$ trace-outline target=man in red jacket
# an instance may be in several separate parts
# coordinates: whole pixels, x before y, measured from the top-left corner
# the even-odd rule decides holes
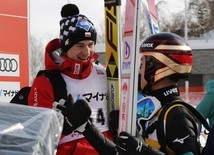
[[[97,33],[93,24],[86,16],[79,14],[79,10],[77,6],[73,4],[67,4],[62,7],[61,14],[62,18],[60,22],[60,38],[50,41],[46,47],[45,56],[45,70],[55,70],[59,71],[66,84],[67,97],[70,93],[75,101],[82,99],[80,104],[74,104],[70,111],[63,111],[62,113],[66,116],[64,120],[64,125],[62,134],[57,151],[57,155],[94,155],[98,154],[92,146],[87,141],[82,134],[87,123],[84,123],[85,119],[81,120],[82,117],[86,116],[91,116],[91,120],[96,127],[108,138],[112,139],[108,127],[107,100],[107,82],[106,71],[103,66],[96,62],[98,56],[95,52],[95,48]],[[28,100],[29,105],[41,107],[53,108],[53,102],[63,102],[54,100],[54,90],[51,83],[47,77],[43,73],[43,75],[36,77],[33,83]],[[86,101],[90,107],[91,111],[85,113],[81,111],[81,103]],[[73,102],[70,97],[70,102],[65,102],[68,104]],[[82,126],[81,130],[75,128]],[[64,101],[69,99],[64,98]],[[76,132],[77,129],[80,132]]]

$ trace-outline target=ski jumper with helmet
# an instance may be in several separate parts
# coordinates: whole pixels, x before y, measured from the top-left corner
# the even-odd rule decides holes
[[[145,73],[144,78],[148,83],[143,92],[148,95],[156,97],[160,101],[161,107],[176,102],[179,104],[174,104],[168,108],[164,116],[164,122],[162,127],[165,135],[166,149],[162,149],[161,143],[158,137],[158,131],[156,127],[151,128],[152,124],[155,123],[158,118],[160,113],[163,108],[160,109],[153,118],[145,121],[140,121],[138,124],[142,130],[142,134],[146,142],[151,146],[161,150],[170,155],[178,155],[189,154],[200,155],[200,144],[198,140],[199,135],[200,131],[200,122],[186,107],[178,103],[183,102],[180,96],[178,86],[174,85],[161,88],[154,91],[151,90],[152,85],[160,81],[165,78],[168,78],[176,82],[177,82],[181,79],[188,77],[191,71],[192,65],[192,53],[191,49],[188,45],[184,40],[184,39],[177,35],[172,33],[162,33],[158,33],[151,36],[144,40],[140,47],[140,51],[145,58]]]

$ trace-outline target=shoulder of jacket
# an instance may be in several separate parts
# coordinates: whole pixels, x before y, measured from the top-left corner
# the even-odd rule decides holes
[[[208,81],[205,85],[205,87],[207,94],[209,92],[210,93],[214,93],[214,80],[212,80]]]

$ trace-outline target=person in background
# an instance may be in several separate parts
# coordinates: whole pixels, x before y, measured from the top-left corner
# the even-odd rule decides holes
[[[201,101],[196,107],[197,110],[207,119],[208,119],[210,127],[213,127],[214,125],[214,80],[210,80],[206,82],[205,87],[206,93],[204,97]]]
[[[66,85],[65,89],[67,93],[64,98],[57,100],[54,99],[55,94],[52,85],[44,73],[34,79],[30,93],[28,98],[28,102],[30,106],[50,108],[60,108],[64,117],[64,124],[56,155],[97,155],[98,153],[88,142],[81,133],[83,133],[87,125],[91,123],[109,139],[112,140],[112,136],[109,130],[108,125],[107,102],[107,77],[105,68],[97,60],[98,56],[95,52],[95,48],[97,33],[93,24],[86,16],[79,13],[79,8],[74,4],[67,4],[62,7],[61,12],[62,19],[60,21],[60,37],[52,40],[47,44],[45,54],[45,70],[50,70],[59,72],[63,79]],[[88,119],[90,116],[90,122]]]

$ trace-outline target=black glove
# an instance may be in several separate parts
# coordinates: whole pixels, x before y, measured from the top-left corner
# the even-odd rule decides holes
[[[121,132],[119,135],[118,139],[116,143],[116,149],[120,154],[121,155],[163,155],[165,154],[161,152],[148,146],[149,145],[145,143],[143,139],[137,138],[133,136],[126,132]]]
[[[112,133],[114,137],[114,143],[116,141],[118,136],[118,131],[117,133],[118,129],[119,117],[119,110],[112,110],[109,115],[109,129]]]
[[[61,112],[64,116],[64,122],[62,134],[65,135],[67,135],[71,133],[75,130],[81,132],[83,132],[86,125],[91,114],[91,109],[85,100],[79,99],[81,100],[77,100],[74,104],[73,97],[69,94],[68,98],[65,102],[64,104],[57,104],[56,107],[57,109],[61,110]]]

